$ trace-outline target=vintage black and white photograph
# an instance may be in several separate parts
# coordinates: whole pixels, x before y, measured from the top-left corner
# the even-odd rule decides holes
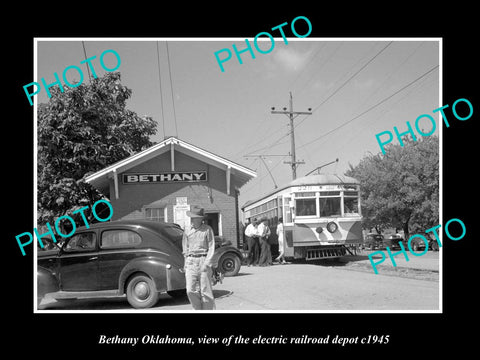
[[[119,357],[246,356],[250,358],[331,355],[337,358],[410,354],[433,357],[459,346],[467,352],[475,343],[475,333],[466,326],[475,313],[476,235],[476,144],[478,108],[475,13],[467,4],[373,3],[263,3],[178,3],[133,4],[113,3],[57,5],[36,3],[8,12],[15,21],[4,21],[5,98],[4,141],[4,250],[3,325],[6,350],[31,351],[38,357]]]
[[[220,313],[323,313],[442,312],[443,242],[463,239],[466,227],[461,219],[442,222],[442,132],[452,123],[470,119],[474,105],[462,96],[446,106],[442,97],[442,39],[437,37],[320,38],[307,36],[312,25],[308,18],[299,16],[281,30],[260,29],[254,38],[35,38],[35,80],[25,86],[25,106],[35,106],[36,230],[17,239],[21,252],[34,252],[34,312],[47,313],[105,312],[114,313],[194,313],[201,311]]]

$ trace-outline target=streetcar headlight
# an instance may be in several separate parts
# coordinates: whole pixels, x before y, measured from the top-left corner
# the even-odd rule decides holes
[[[326,227],[327,227],[327,229],[330,233],[334,233],[338,228],[338,225],[336,223],[332,221],[333,222],[329,222]]]
[[[322,233],[323,230],[322,227],[321,228],[320,226],[316,228],[316,232],[319,234]]]

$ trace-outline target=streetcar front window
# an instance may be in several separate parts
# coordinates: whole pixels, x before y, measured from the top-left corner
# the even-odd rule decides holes
[[[341,216],[340,197],[332,197],[322,198],[322,197],[318,200],[320,200],[320,217]]]
[[[295,199],[295,214],[298,216],[316,216],[316,199],[314,198],[308,198],[306,199]]]

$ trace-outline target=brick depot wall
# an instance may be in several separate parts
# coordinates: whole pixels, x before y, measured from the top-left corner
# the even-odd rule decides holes
[[[236,244],[237,240],[237,226],[235,210],[235,194],[233,178],[231,182],[230,196],[226,192],[226,175],[224,170],[197,160],[182,153],[175,152],[175,171],[187,171],[206,170],[208,174],[208,181],[192,183],[162,183],[132,184],[126,185],[122,183],[122,173],[118,173],[119,199],[115,199],[114,182],[110,180],[110,200],[114,210],[112,220],[123,219],[144,219],[144,208],[154,203],[156,207],[167,207],[167,221],[173,222],[173,207],[176,203],[176,197],[187,197],[188,205],[197,205],[203,207],[206,212],[217,212],[221,213],[222,235]],[[150,173],[167,172],[171,171],[170,160],[170,153],[167,152],[130,169],[124,173]]]

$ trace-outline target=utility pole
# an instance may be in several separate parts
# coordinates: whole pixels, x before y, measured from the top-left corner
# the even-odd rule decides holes
[[[292,93],[290,92],[289,110],[287,112],[287,108],[283,108],[283,111],[275,111],[275,108],[273,106],[271,113],[274,114],[284,114],[288,116],[290,120],[290,126],[291,132],[290,130],[291,140],[291,152],[290,150],[291,161],[284,163],[291,164],[292,172],[292,179],[295,180],[296,178],[296,170],[298,164],[304,164],[304,161],[297,161],[296,158],[295,148],[294,127],[294,119],[299,115],[312,115],[311,108],[308,109],[308,112],[303,112],[293,111],[293,104]]]

